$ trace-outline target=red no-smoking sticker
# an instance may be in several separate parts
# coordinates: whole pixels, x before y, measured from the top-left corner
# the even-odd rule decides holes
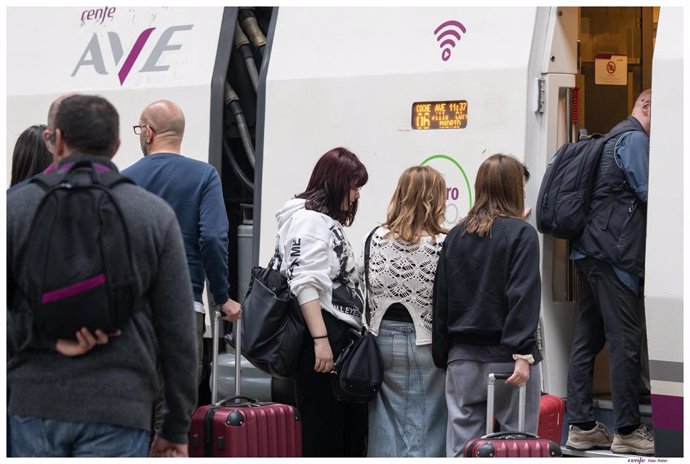
[[[606,69],[609,74],[614,74],[616,70],[616,64],[612,61],[608,61],[606,65]]]

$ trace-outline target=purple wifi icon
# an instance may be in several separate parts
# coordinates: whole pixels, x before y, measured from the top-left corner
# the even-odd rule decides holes
[[[447,62],[451,55],[451,48],[454,48],[456,44],[461,38],[460,30],[464,34],[466,30],[465,26],[457,20],[448,20],[439,25],[434,32],[437,42],[439,42],[439,46],[442,50],[442,60]]]

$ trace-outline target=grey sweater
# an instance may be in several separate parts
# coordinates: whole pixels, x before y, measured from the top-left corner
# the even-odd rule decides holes
[[[17,255],[27,237],[34,213],[44,191],[32,183],[8,193],[7,206],[8,307],[7,313],[9,413],[17,416],[47,418],[64,421],[95,423],[150,430],[152,411],[158,384],[156,366],[160,360],[164,380],[167,410],[164,414],[160,435],[173,443],[186,443],[191,414],[196,402],[196,350],[192,291],[180,229],[173,211],[163,200],[132,184],[121,184],[112,189],[122,209],[132,236],[132,249],[142,292],[143,306],[123,329],[121,335],[79,357],[66,357],[54,350],[55,341],[42,340],[32,334],[28,303],[14,283]]]

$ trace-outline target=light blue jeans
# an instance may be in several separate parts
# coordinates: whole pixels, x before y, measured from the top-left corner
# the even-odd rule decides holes
[[[22,417],[10,415],[9,421],[12,457],[148,457],[149,432],[144,430],[101,424],[70,422],[30,417]]]
[[[445,399],[445,376],[444,371],[435,367],[431,353],[431,345],[416,346],[415,326],[411,323],[382,320],[377,339],[384,363],[384,378],[381,390],[375,399],[369,402],[368,449],[368,457],[438,457],[445,456],[445,444],[447,413]]]

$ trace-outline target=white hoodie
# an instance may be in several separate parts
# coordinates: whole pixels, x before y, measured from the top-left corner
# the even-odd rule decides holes
[[[299,304],[318,299],[323,310],[359,329],[362,324],[362,313],[363,303],[359,277],[352,248],[344,233],[342,225],[325,214],[305,209],[305,199],[291,199],[276,214],[278,229],[278,250],[282,261],[280,269],[281,273],[287,277],[292,293],[296,296]]]

